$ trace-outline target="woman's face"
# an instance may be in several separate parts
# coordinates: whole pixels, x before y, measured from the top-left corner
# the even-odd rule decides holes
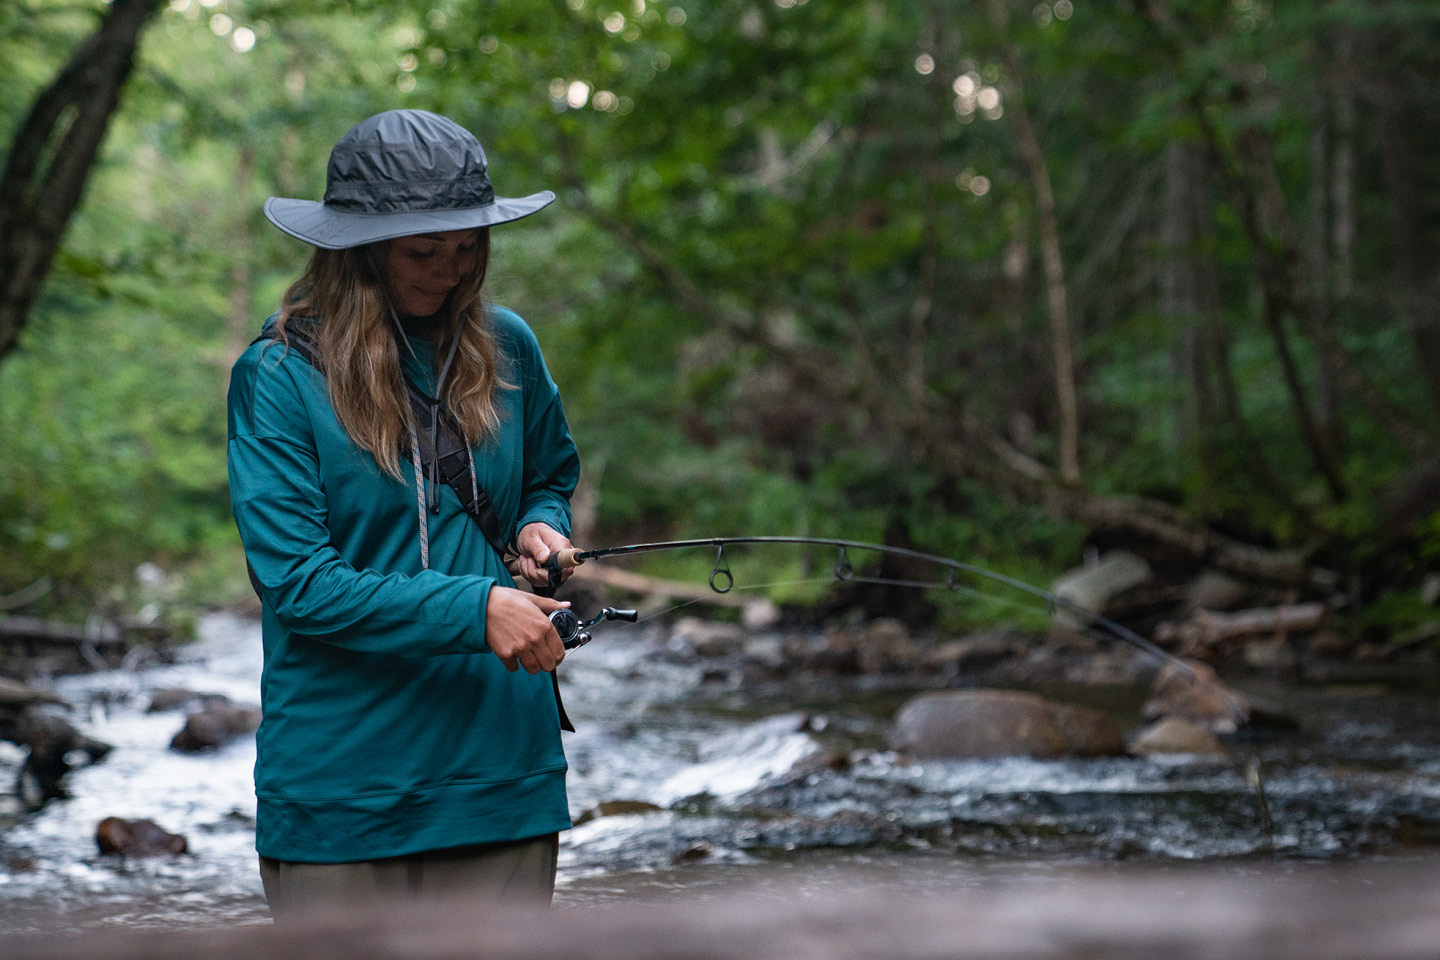
[[[384,242],[380,258],[382,274],[387,290],[397,312],[409,316],[429,316],[440,309],[452,289],[474,268],[478,246],[478,230],[460,230],[403,237]]]

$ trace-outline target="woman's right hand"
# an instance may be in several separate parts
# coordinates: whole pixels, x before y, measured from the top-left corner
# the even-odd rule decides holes
[[[512,588],[496,585],[491,588],[486,604],[485,631],[487,644],[511,672],[523,667],[530,674],[552,671],[564,659],[565,651],[559,636],[548,615],[555,610],[570,607],[569,601],[558,601]]]

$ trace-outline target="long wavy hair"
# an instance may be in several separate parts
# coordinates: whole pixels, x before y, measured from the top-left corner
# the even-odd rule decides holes
[[[414,423],[399,360],[399,348],[382,279],[378,271],[379,251],[361,247],[338,250],[316,249],[302,275],[285,291],[277,324],[280,340],[288,345],[287,325],[294,320],[315,321],[319,356],[325,372],[331,404],[344,430],[357,445],[370,452],[385,473],[401,480],[401,456],[409,447],[409,433]],[[498,367],[499,350],[481,294],[488,267],[490,248],[489,230],[480,229],[474,266],[460,281],[447,300],[448,317],[439,324],[438,356],[446,356],[456,335],[460,341],[441,399],[472,447],[481,444],[498,430],[501,418],[495,392],[512,387]]]

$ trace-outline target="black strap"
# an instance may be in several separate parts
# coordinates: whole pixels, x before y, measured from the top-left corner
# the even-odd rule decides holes
[[[505,538],[491,499],[478,482],[473,482],[469,449],[458,423],[437,398],[430,397],[406,378],[407,397],[416,422],[422,472],[427,478],[438,461],[439,479],[455,492],[462,508],[476,523],[490,544],[503,559],[517,555],[517,550]],[[285,333],[289,346],[316,369],[324,373],[312,324],[293,319],[287,325]],[[273,326],[268,326],[256,340],[280,340],[279,331]],[[438,436],[438,453],[432,435]],[[431,430],[438,418],[438,431]]]

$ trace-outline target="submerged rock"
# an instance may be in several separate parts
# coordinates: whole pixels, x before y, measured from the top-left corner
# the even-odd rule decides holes
[[[1170,716],[1155,722],[1139,733],[1131,745],[1131,751],[1137,755],[1178,754],[1229,756],[1229,752],[1214,735],[1195,723],[1182,717]]]
[[[116,817],[107,817],[97,825],[96,840],[100,853],[144,857],[164,854],[175,855],[187,853],[188,843],[183,835],[171,833],[149,819],[126,820]]]
[[[260,709],[239,706],[223,697],[214,697],[206,699],[202,707],[188,716],[184,726],[171,741],[170,748],[182,752],[196,752],[219,747],[258,728],[261,717]]]
[[[601,817],[632,815],[661,812],[663,808],[655,804],[644,801],[632,800],[611,800],[603,801],[579,815],[573,823],[577,826],[584,824]]]
[[[1116,755],[1125,753],[1124,735],[1117,721],[1098,710],[1052,701],[1035,694],[994,689],[922,694],[906,702],[897,714],[888,739],[891,748],[917,758],[961,759],[1021,755],[1039,758]]]

